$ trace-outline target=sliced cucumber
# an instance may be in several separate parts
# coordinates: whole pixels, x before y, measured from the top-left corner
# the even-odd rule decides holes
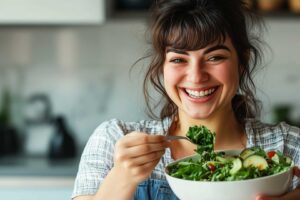
[[[253,149],[248,148],[246,149],[245,149],[240,153],[240,157],[244,160],[248,157],[254,154],[256,152],[252,150]]]
[[[273,157],[270,159],[277,164],[281,163],[280,162],[280,159],[277,153],[275,153]]]
[[[252,155],[248,157],[244,160],[243,165],[243,167],[247,168],[251,166],[258,168],[259,170],[263,170],[267,168],[268,166],[268,164],[265,158],[262,157],[257,155]]]
[[[233,167],[231,168],[230,173],[231,175],[236,174],[241,168],[242,170],[242,161],[238,158],[237,158],[233,160]]]
[[[234,160],[235,158],[231,156],[227,156],[221,157],[222,156],[218,156],[217,155],[216,160],[222,163],[227,163]]]
[[[216,160],[222,163],[226,163],[227,161],[224,157],[218,156],[216,156]]]
[[[290,165],[292,163],[292,159],[289,157],[285,157],[285,161],[287,165],[288,163]]]

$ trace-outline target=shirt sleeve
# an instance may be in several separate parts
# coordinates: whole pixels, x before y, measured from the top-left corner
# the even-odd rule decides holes
[[[75,180],[72,198],[83,195],[94,195],[97,191],[101,183],[108,173],[113,166],[113,160],[114,148],[116,141],[123,135],[122,129],[118,128],[113,121],[108,121],[101,124],[94,132],[89,139],[86,145],[82,154],[77,175]]]
[[[295,166],[298,166],[300,169],[300,130],[298,127],[292,126],[285,124],[286,130],[284,136],[284,149],[287,155],[291,156],[291,157],[294,162]],[[293,185],[292,189],[295,189],[300,183],[300,178],[294,176],[292,185]]]

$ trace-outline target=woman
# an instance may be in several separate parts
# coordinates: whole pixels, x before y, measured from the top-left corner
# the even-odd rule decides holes
[[[165,179],[163,170],[166,165],[172,161],[194,153],[195,146],[185,141],[168,142],[164,135],[185,135],[189,127],[195,125],[204,125],[216,133],[215,149],[242,149],[246,147],[259,146],[267,150],[273,149],[281,151],[292,157],[296,165],[300,166],[300,129],[282,123],[273,126],[261,123],[257,119],[259,107],[254,95],[255,89],[252,79],[252,75],[260,59],[260,52],[257,46],[257,40],[250,31],[255,29],[249,26],[258,24],[241,0],[160,0],[155,3],[152,12],[151,37],[153,48],[152,59],[146,75],[144,85],[146,102],[150,111],[152,107],[149,102],[148,81],[162,95],[160,116],[153,120],[148,120],[137,122],[126,122],[114,119],[103,123],[98,127],[88,142],[82,156],[76,181],[73,196],[75,200],[96,199],[178,199],[171,190]],[[258,196],[257,199],[300,199],[300,190],[296,188],[300,181],[295,178],[290,192],[281,197],[270,197]],[[300,176],[299,168],[295,168],[295,176]]]

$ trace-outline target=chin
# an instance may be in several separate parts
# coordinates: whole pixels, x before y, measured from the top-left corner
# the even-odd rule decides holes
[[[204,120],[208,118],[209,118],[210,114],[211,113],[205,112],[206,113],[202,113],[196,112],[198,113],[188,113],[188,117],[189,116],[194,119],[200,120]]]

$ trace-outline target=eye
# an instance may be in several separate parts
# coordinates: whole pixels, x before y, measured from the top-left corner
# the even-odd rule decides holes
[[[170,59],[170,62],[173,63],[177,64],[186,62],[184,59],[180,58],[173,58],[175,59]]]
[[[212,56],[207,59],[207,60],[211,62],[216,62],[221,61],[226,59],[226,57],[222,56]]]

